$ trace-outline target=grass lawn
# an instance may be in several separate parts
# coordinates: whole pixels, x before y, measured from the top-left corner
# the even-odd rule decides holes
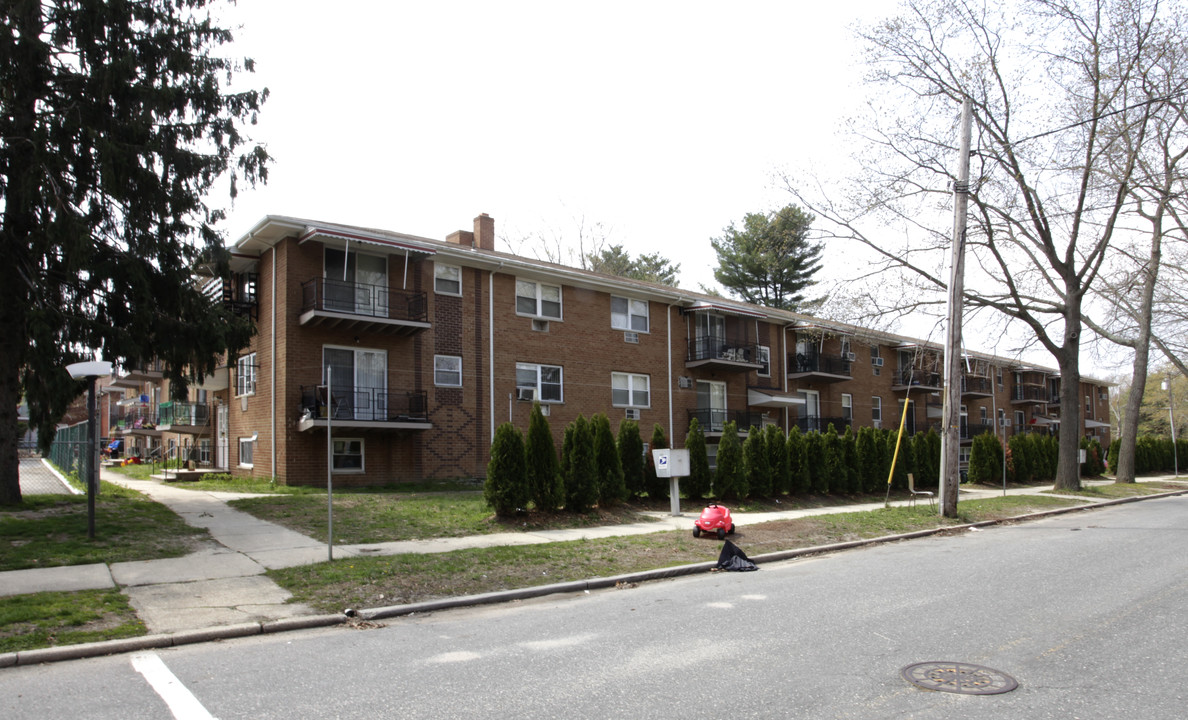
[[[670,531],[645,535],[525,546],[473,549],[437,554],[353,558],[268,572],[268,576],[293,593],[295,602],[304,602],[325,612],[335,612],[347,607],[367,608],[606,576],[717,559],[722,544],[710,539],[694,539],[689,531]],[[962,502],[957,519],[940,518],[926,503],[913,508],[898,507],[867,512],[835,514],[777,521],[739,528],[732,540],[750,555],[993,519],[1001,519],[1080,503],[1071,499],[1036,496],[1013,496]]]
[[[28,495],[19,506],[0,508],[0,571],[30,568],[177,557],[193,552],[211,540],[206,530],[188,525],[175,513],[134,491],[104,482],[96,499],[94,540],[87,539],[88,514],[86,497],[65,495]]]
[[[92,590],[76,592],[50,592],[0,598],[0,652],[17,652],[31,649],[140,636],[146,633],[145,626],[127,602],[127,598],[117,590]]]
[[[1136,483],[1114,483],[1103,485],[1083,485],[1079,491],[1052,491],[1053,494],[1087,497],[1097,500],[1105,500],[1162,493],[1170,491],[1181,490],[1188,488],[1184,483],[1166,482],[1140,482]]]

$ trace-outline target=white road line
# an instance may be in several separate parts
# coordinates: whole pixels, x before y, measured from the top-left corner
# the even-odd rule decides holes
[[[131,663],[134,669],[142,675],[154,690],[165,702],[176,720],[216,720],[201,704],[197,699],[175,676],[155,653],[138,653],[131,656]]]

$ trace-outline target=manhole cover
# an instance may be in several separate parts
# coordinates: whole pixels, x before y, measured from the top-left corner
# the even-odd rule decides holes
[[[1005,673],[986,667],[965,663],[941,661],[916,663],[901,669],[901,676],[910,683],[927,690],[970,695],[989,695],[1010,692],[1018,687],[1017,681]]]

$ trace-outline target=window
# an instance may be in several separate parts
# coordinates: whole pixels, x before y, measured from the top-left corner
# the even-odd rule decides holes
[[[364,471],[363,458],[363,440],[358,438],[352,439],[334,439],[332,446],[332,467],[334,471],[345,472],[360,472]]]
[[[881,397],[875,396],[872,399],[872,421],[878,423],[882,421],[881,404]]]
[[[881,373],[881,369],[883,362],[882,358],[881,358],[879,346],[875,345],[870,345],[870,354],[872,370],[872,374],[878,377]]]
[[[547,285],[528,280],[518,280],[516,282],[516,314],[525,315],[543,318],[561,319],[562,298],[560,286]]]
[[[697,398],[697,417],[704,432],[721,432],[724,428],[727,413],[726,402],[726,383],[719,381],[709,381],[697,380],[696,384]]]
[[[198,462],[201,464],[208,465],[211,463],[212,453],[212,440],[209,438],[200,438],[198,444]]]
[[[1085,411],[1087,417],[1091,418],[1093,413],[1093,408],[1091,399],[1091,395],[1085,395]]]
[[[844,392],[841,396],[842,416],[846,421],[851,421],[853,416],[852,407],[852,395]]]
[[[1002,390],[1004,387],[1003,368],[1000,366],[996,368],[996,380],[999,390]]]
[[[516,389],[531,389],[535,391],[535,398],[542,402],[563,402],[562,383],[562,368],[557,366],[517,363],[516,368]]]
[[[640,332],[649,332],[649,310],[647,302],[621,297],[611,296],[611,318],[612,328]]]
[[[650,380],[649,375],[621,373],[612,373],[612,402],[613,406],[650,407]]]
[[[239,467],[252,468],[253,466],[254,437],[248,437],[246,438],[239,438]]]
[[[434,289],[436,293],[457,296],[461,296],[462,292],[461,273],[460,267],[447,265],[441,265],[435,264],[434,271]]]
[[[842,359],[846,360],[851,351],[851,338],[847,336],[840,337],[840,354]]]
[[[985,425],[989,425],[989,419],[988,415],[989,409],[984,406],[979,407],[980,415],[980,420],[981,424]]]
[[[253,395],[256,391],[256,354],[255,352],[242,356],[237,361],[237,375],[236,396]]]
[[[757,360],[762,366],[758,371],[758,375],[762,377],[770,377],[770,348],[767,346],[757,346]]]
[[[457,356],[434,355],[434,379],[435,385],[443,387],[462,387],[462,358]]]
[[[1006,410],[999,408],[997,411],[997,415],[998,425],[1001,427],[1005,427],[1006,421]]]

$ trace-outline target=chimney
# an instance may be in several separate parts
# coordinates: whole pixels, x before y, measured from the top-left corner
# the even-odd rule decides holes
[[[458,230],[451,233],[447,236],[447,242],[451,243],[458,244],[464,247],[474,247],[474,233],[468,231]]]
[[[477,249],[495,251],[495,242],[494,219],[486,213],[482,213],[474,219],[474,231],[472,236],[474,245]]]

